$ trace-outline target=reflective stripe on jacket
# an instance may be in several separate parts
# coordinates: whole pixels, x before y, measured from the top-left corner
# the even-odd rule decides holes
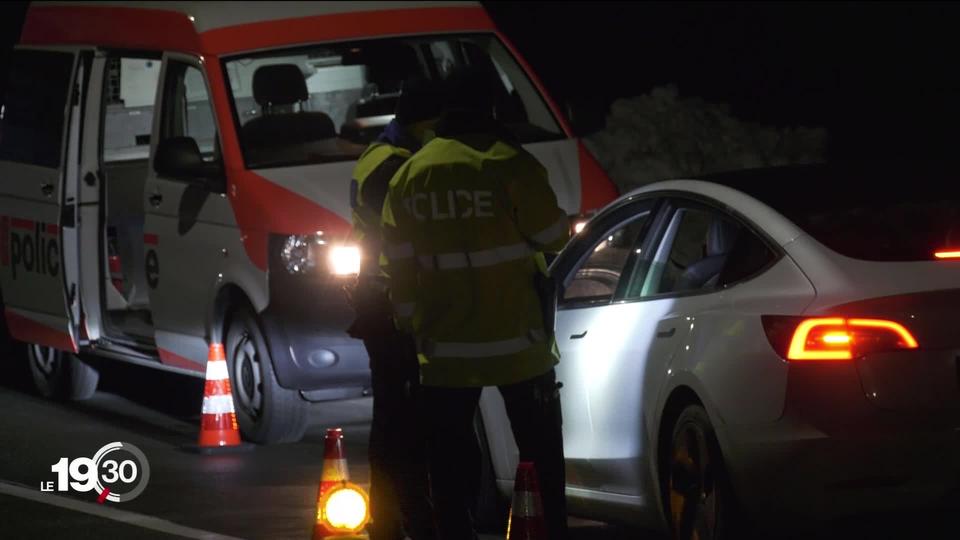
[[[521,148],[490,136],[469,135],[452,138],[438,136],[407,161],[393,177],[383,211],[383,267],[390,279],[391,298],[400,327],[413,331],[418,340],[422,384],[433,386],[461,387],[512,384],[544,373],[558,362],[546,333],[533,278],[542,265],[542,251],[558,252],[569,238],[567,215],[559,208],[543,165]]]

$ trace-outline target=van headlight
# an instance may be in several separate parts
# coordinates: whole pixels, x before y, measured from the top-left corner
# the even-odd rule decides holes
[[[325,239],[321,231],[314,234],[286,236],[280,250],[280,259],[287,272],[293,275],[304,275],[315,271],[319,265],[321,270],[340,277],[359,274],[362,253],[358,246],[346,243],[333,243]]]
[[[359,247],[352,245],[332,245],[328,251],[328,263],[332,274],[341,276],[348,275],[355,275],[359,273],[361,262],[361,251]]]
[[[286,270],[291,274],[299,275],[308,273],[316,266],[315,247],[322,246],[325,242],[320,235],[290,235],[285,239],[280,252],[281,260]]]

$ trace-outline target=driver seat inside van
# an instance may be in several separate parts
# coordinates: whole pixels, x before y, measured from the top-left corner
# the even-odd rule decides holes
[[[296,64],[275,64],[258,67],[254,73],[252,84],[254,99],[261,108],[261,115],[248,121],[241,129],[242,142],[249,155],[257,156],[250,161],[261,162],[285,161],[282,156],[292,151],[306,151],[305,145],[322,141],[334,143],[337,136],[335,125],[329,115],[322,112],[306,111],[301,108],[309,98],[308,88],[303,74]]]

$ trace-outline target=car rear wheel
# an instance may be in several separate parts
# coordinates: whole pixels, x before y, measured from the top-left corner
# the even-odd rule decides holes
[[[678,540],[724,540],[732,537],[732,520],[735,514],[733,497],[714,430],[704,409],[698,405],[689,405],[681,412],[673,428],[666,468],[667,517],[672,527],[673,537]]]
[[[276,379],[270,354],[258,321],[251,310],[245,308],[236,311],[230,319],[226,336],[225,349],[239,428],[245,439],[262,444],[267,444],[300,441],[307,427],[308,403],[303,400],[298,391],[281,387]]]
[[[34,385],[40,394],[47,398],[65,400],[84,400],[89,398],[95,393],[99,379],[99,373],[92,367],[73,354],[50,347],[34,344],[26,344],[27,356]]]

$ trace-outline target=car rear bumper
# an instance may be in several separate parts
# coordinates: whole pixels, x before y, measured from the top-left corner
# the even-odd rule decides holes
[[[779,421],[765,425],[726,429],[730,446],[724,451],[738,497],[746,509],[761,522],[768,520],[831,518],[871,511],[898,510],[914,507],[955,506],[960,489],[960,415],[948,410],[901,412],[881,409],[865,395],[854,362],[839,362],[791,366],[784,414]]]

